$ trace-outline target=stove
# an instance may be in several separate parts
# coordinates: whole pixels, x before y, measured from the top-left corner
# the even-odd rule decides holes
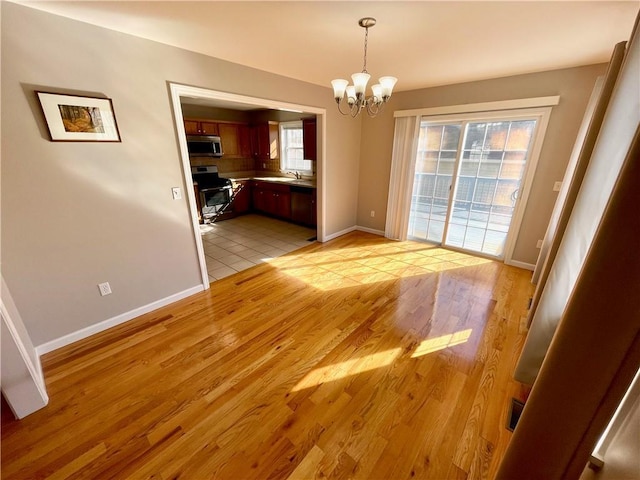
[[[191,170],[193,180],[199,202],[200,215],[201,219],[204,223],[212,223],[230,205],[232,198],[232,183],[230,179],[219,177],[217,165],[211,166],[202,166],[192,167]]]

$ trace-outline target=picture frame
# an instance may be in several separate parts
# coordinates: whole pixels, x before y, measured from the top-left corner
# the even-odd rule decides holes
[[[111,99],[87,96],[71,95],[37,91],[37,93],[48,128],[51,141],[92,142],[121,142]]]

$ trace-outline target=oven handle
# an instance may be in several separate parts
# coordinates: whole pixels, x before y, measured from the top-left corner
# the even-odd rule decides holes
[[[200,192],[220,191],[223,190],[232,190],[232,187],[230,186],[222,186],[218,187],[212,187],[201,189],[200,188]]]

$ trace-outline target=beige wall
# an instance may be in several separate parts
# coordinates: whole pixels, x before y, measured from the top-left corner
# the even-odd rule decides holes
[[[553,183],[562,179],[588,100],[597,77],[605,72],[606,65],[588,66],[524,75],[396,93],[383,113],[374,119],[364,118],[362,123],[361,156],[357,221],[358,225],[380,230],[384,230],[394,126],[393,111],[401,110],[556,95],[560,95],[560,104],[553,108],[529,201],[515,246],[513,260],[534,264],[537,258],[536,242],[544,236],[557,194],[552,191]],[[375,218],[370,216],[371,209],[375,211]]]
[[[171,187],[184,186],[168,82],[175,82],[257,97],[327,108],[326,151],[326,231],[327,235],[354,226],[356,218],[360,124],[335,112],[331,90],[49,14],[2,1],[1,29],[2,63],[2,176],[1,180],[2,228],[2,272],[35,346],[197,286],[201,282],[187,201],[171,199]],[[112,97],[122,143],[76,143],[50,142],[34,90],[68,89]],[[96,284],[109,280],[114,294],[100,298]]]

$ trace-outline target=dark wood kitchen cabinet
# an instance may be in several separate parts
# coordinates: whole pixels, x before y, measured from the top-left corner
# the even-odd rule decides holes
[[[213,135],[220,136],[222,145],[223,155],[226,158],[252,158],[252,153],[250,135],[248,124],[224,121],[206,121],[201,119],[189,118],[184,118],[185,131],[187,135]]]
[[[312,188],[295,186],[290,186],[291,204],[291,220],[294,222],[303,224],[309,226],[316,226],[317,222],[316,193],[316,189]]]
[[[230,123],[221,123],[218,125],[219,135],[221,139],[223,156],[227,158],[240,158],[239,135],[239,125]]]
[[[245,124],[240,124],[238,127],[238,133],[239,137],[238,146],[240,153],[241,158],[252,158],[252,152],[249,126]]]
[[[239,180],[241,181],[236,181],[236,185],[234,191],[234,198],[232,204],[232,210],[234,214],[242,214],[250,212],[251,208],[251,181],[247,180]]]
[[[279,127],[278,122],[269,121],[253,125],[250,127],[251,131],[251,144],[253,152],[253,156],[257,159],[266,160],[279,158]]]
[[[265,187],[265,184],[257,182],[252,185],[252,204],[255,211],[272,214],[275,210],[275,198],[271,189]]]
[[[252,190],[253,209],[264,213],[288,220],[291,219],[291,195],[288,185],[283,185],[267,182],[262,182],[258,181],[253,183]]]
[[[258,184],[253,184],[252,189],[252,200],[253,210],[261,212],[265,212],[273,209],[273,201],[270,195],[267,195],[264,189]]]
[[[205,120],[188,118],[183,119],[186,135],[219,135],[218,124],[219,123]]]
[[[288,220],[291,219],[291,194],[287,191],[274,191],[275,201],[275,210],[274,215]]]
[[[316,119],[315,118],[311,119],[302,119],[303,127],[303,158],[308,160],[317,161],[317,140]]]

